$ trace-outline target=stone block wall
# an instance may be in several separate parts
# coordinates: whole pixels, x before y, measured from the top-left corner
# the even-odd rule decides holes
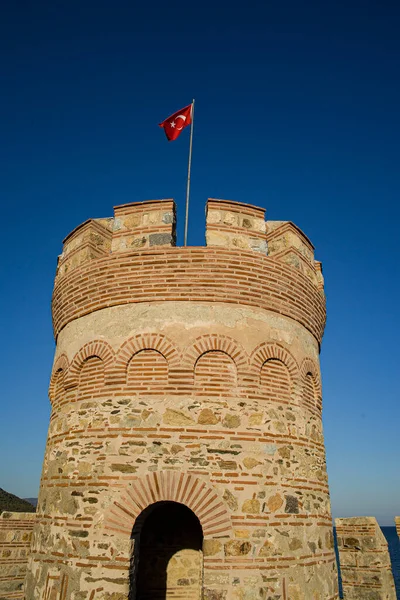
[[[0,599],[20,599],[24,598],[23,585],[26,574],[28,558],[31,542],[33,528],[35,521],[36,513],[8,512],[2,512],[0,515]]]
[[[396,516],[398,517],[395,517],[395,520],[396,530],[399,537],[400,539],[400,516]]]
[[[396,595],[387,541],[374,517],[355,517],[335,519],[341,572],[344,596],[345,600],[396,600]]]

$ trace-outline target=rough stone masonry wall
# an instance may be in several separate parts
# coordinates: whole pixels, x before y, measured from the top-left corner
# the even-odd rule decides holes
[[[50,387],[52,410],[27,583],[27,599],[84,600],[128,600],[131,558],[141,550],[133,531],[140,529],[142,511],[160,501],[172,501],[186,505],[199,520],[203,533],[203,600],[336,600],[337,582],[321,416],[322,402],[318,351],[326,316],[322,289],[299,268],[257,250],[231,245],[237,231],[227,246],[200,248],[121,248],[97,258],[92,257],[57,276],[52,304],[57,347]],[[213,228],[243,227],[255,227],[247,205],[223,202],[219,217],[213,200]],[[174,590],[174,597],[185,597],[185,588]],[[188,578],[180,577],[176,586],[185,586]]]
[[[396,595],[387,541],[374,517],[355,517],[335,519],[343,589],[345,600],[396,600]]]
[[[399,537],[400,539],[400,517],[398,516],[396,516],[395,519],[396,530]]]
[[[9,512],[4,511],[0,515],[0,599],[5,599],[10,600],[24,597],[23,585],[26,574],[28,558],[34,523],[36,517],[35,513]]]

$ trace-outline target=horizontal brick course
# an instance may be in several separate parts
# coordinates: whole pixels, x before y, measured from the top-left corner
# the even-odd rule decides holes
[[[107,307],[130,303],[175,300],[202,302],[226,302],[260,307],[293,318],[309,330],[320,343],[322,338],[326,317],[324,296],[303,274],[288,266],[263,255],[246,251],[236,251],[216,248],[188,247],[180,248],[145,249],[141,251],[118,253],[88,262],[57,279],[53,295],[53,321],[55,336],[71,321],[91,312]]]

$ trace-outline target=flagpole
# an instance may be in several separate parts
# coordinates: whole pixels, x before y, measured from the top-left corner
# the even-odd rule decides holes
[[[189,209],[190,185],[191,175],[192,149],[193,136],[194,118],[194,107],[195,101],[194,98],[192,102],[191,119],[191,128],[189,148],[188,171],[187,183],[186,200],[186,213],[185,218],[184,241],[184,246],[188,246],[187,245],[188,219]]]

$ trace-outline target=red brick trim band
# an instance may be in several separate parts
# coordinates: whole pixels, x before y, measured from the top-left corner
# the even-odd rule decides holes
[[[145,200],[143,201],[127,203],[120,205],[114,206],[114,213],[118,216],[125,214],[130,214],[133,212],[145,212],[151,210],[175,210],[175,201],[171,198],[167,199]],[[134,211],[131,209],[135,209]]]
[[[53,292],[53,324],[56,337],[63,327],[73,320],[100,309],[112,306],[141,302],[189,301],[213,303],[221,302],[258,307],[290,317],[300,323],[314,335],[319,343],[322,338],[326,315],[324,296],[308,278],[292,267],[258,253],[214,247],[185,247],[176,248],[167,247],[118,253],[92,260],[58,278]]]
[[[246,214],[255,217],[264,219],[266,210],[265,208],[252,205],[253,204],[244,203],[236,201],[212,198],[208,198],[206,208],[206,214],[209,209],[229,211],[230,212],[236,212],[242,214]]]

